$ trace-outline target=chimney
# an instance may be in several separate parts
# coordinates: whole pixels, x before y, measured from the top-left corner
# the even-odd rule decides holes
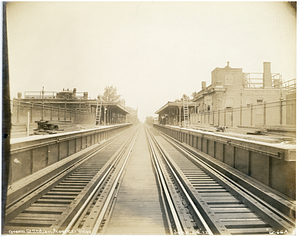
[[[263,87],[264,89],[269,88],[273,87],[272,86],[272,82],[271,67],[271,63],[269,62],[264,62],[263,65]]]
[[[20,99],[22,98],[22,92],[18,92],[17,94],[17,98]]]
[[[88,99],[88,92],[84,92],[83,95],[83,99]]]
[[[206,88],[206,81],[202,81],[202,90],[205,90]]]

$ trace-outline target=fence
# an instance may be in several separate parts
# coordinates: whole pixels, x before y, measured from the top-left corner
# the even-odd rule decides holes
[[[228,108],[223,110],[211,111],[205,111],[197,113],[193,113],[190,115],[191,123],[194,124],[204,125],[223,126],[231,127],[244,126],[256,126],[263,125],[265,126],[270,125],[274,126],[287,125],[296,125],[296,99],[291,99],[287,100],[282,100],[268,103],[264,102],[256,105],[250,104],[246,106],[242,106],[235,108]]]
[[[31,103],[32,102],[24,102],[16,100],[11,101],[11,105],[12,117],[11,115],[12,124],[27,123],[28,117],[29,112],[29,123],[34,123],[35,121],[44,120],[71,121],[76,124],[93,124],[95,121],[95,114],[85,109],[80,110],[73,108],[74,109],[69,108],[57,107],[47,105]]]

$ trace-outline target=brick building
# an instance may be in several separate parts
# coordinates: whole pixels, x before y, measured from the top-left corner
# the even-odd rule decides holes
[[[202,90],[198,92],[193,101],[197,103],[197,112],[233,108],[253,104],[259,104],[264,102],[277,101],[284,96],[281,89],[281,75],[277,73],[271,73],[271,63],[267,62],[264,62],[264,73],[244,73],[242,68],[231,68],[228,61],[226,68],[215,68],[211,74],[211,85],[207,87],[205,81],[202,82]]]
[[[231,68],[228,61],[227,64],[224,68],[215,68],[211,73],[211,85],[206,86],[206,81],[202,81],[202,90],[193,95],[193,100],[189,102],[189,115],[190,125],[219,126],[235,127],[242,126],[250,127],[261,126],[284,126],[288,125],[294,127],[296,123],[296,79],[290,80],[287,86],[283,82],[280,73],[271,73],[271,62],[263,62],[263,72],[259,73],[245,73],[242,68]],[[155,113],[159,115],[158,122],[163,124],[180,125],[183,118],[182,105],[182,101],[180,102],[169,102]]]
[[[244,73],[242,68],[231,68],[228,61],[226,66],[223,68],[215,68],[211,73],[211,85],[207,86],[205,81],[202,81],[202,90],[198,92],[193,100],[196,104],[196,109],[191,117],[193,123],[236,126],[240,124],[258,125],[263,123],[267,119],[269,124],[275,124],[279,122],[274,119],[271,112],[266,119],[263,110],[266,103],[278,101],[285,99],[285,93],[282,89],[282,79],[280,73],[271,73],[271,62],[263,62],[263,73]],[[234,108],[240,108],[246,112],[247,116],[240,115],[239,118],[233,121],[234,113],[242,113]],[[251,110],[255,107],[254,113],[253,111],[248,112],[247,109]],[[220,110],[223,114],[220,122]],[[249,121],[249,112],[251,112],[251,121]],[[210,114],[209,118],[205,115]],[[219,121],[213,121],[217,118]]]

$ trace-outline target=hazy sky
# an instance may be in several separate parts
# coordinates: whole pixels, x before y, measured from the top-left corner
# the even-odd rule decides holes
[[[263,62],[271,62],[272,72],[281,73],[284,81],[296,78],[296,18],[294,9],[286,3],[280,2],[12,2],[7,5],[8,31],[8,42],[11,98],[16,97],[18,92],[41,90],[44,85],[46,91],[60,91],[64,88],[76,89],[81,92],[87,91],[94,99],[98,94],[102,94],[106,86],[115,86],[127,105],[139,109],[139,117],[143,121],[146,116],[151,116],[168,101],[180,99],[183,94],[191,95],[195,91],[201,90],[201,81],[206,81],[209,86],[211,82],[211,71],[217,67],[225,67],[228,60],[231,67],[243,68],[243,72],[263,72]]]

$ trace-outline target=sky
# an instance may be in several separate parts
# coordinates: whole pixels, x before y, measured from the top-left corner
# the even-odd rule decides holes
[[[286,2],[207,2],[196,1],[188,2],[136,2],[10,2],[7,6],[8,48],[9,59],[10,87],[11,99],[17,96],[17,92],[34,91],[41,91],[43,86],[46,91],[61,91],[67,88],[76,88],[80,92],[88,92],[91,98],[103,93],[106,86],[114,85],[127,106],[137,109],[141,121],[145,120],[146,116],[155,116],[155,112],[169,101],[180,99],[183,94],[190,95],[201,90],[201,82],[206,81],[207,87],[211,82],[211,71],[217,67],[224,68],[229,60],[231,67],[243,68],[243,72],[263,73],[263,62],[271,62],[272,73],[280,73],[285,81],[296,78],[296,15],[294,9]]]

